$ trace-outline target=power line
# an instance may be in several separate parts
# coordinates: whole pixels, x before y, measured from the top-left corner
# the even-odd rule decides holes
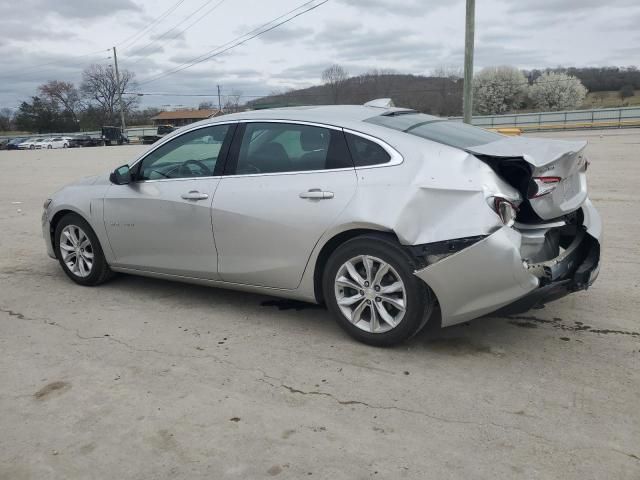
[[[51,65],[60,65],[65,63],[66,61],[78,58],[84,58],[112,50],[109,47],[84,54],[71,56],[64,60],[56,60],[33,65],[24,69],[18,69],[6,71],[0,74],[0,78],[10,78],[37,70],[43,67]],[[131,36],[116,45],[120,46],[125,44],[133,38],[143,34],[151,28],[155,24],[165,18],[181,4],[186,0],[180,0],[161,15],[154,20],[142,30],[135,33]],[[83,64],[83,62],[64,66],[75,66]]]
[[[134,55],[143,51],[155,43],[159,41],[178,27],[184,23],[209,4],[214,0],[207,0],[207,1],[177,24],[158,37],[152,40],[142,47],[134,52],[130,50],[130,54]],[[219,7],[225,0],[219,0],[214,6],[186,27],[178,32],[166,41],[170,41],[175,39],[194,26]],[[152,51],[141,58],[145,58],[154,52]]]
[[[142,36],[146,33],[150,32],[156,27],[158,23],[165,19],[165,18],[179,7],[185,0],[179,0],[175,4],[158,17],[152,21],[149,25],[143,29],[135,33],[131,36],[116,45],[119,46],[123,46],[128,43],[131,44],[126,48],[129,48],[139,41]]]
[[[179,66],[159,74],[139,83],[139,85],[147,84],[156,81],[161,78],[174,74],[203,62],[244,44],[245,43],[284,24],[289,22],[300,16],[321,6],[330,0],[324,0],[272,26],[263,30],[260,30],[278,20],[289,15],[297,10],[315,2],[317,0],[311,0],[278,17],[265,24],[218,47],[190,60]],[[256,34],[250,35],[259,30]]]

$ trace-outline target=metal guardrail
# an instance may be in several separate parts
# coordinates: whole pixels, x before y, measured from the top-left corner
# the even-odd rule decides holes
[[[541,130],[598,128],[617,128],[640,127],[640,107],[623,107],[619,108],[612,108],[550,112],[523,113],[481,116],[473,116],[472,124],[480,127],[492,129],[503,128],[518,128],[524,131]],[[462,117],[452,117],[456,120],[462,120]]]

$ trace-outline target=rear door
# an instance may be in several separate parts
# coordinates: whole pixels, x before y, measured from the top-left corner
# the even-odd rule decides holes
[[[299,285],[308,259],[319,238],[345,208],[355,193],[357,182],[355,170],[341,129],[300,123],[270,122],[247,122],[239,125],[231,150],[227,171],[219,184],[213,203],[213,218],[214,234],[219,256],[219,273],[222,281],[294,290]]]

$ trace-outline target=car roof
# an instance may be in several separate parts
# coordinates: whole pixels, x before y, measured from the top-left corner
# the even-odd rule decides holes
[[[277,120],[305,121],[337,126],[357,128],[365,120],[375,116],[392,114],[396,112],[413,112],[409,109],[393,107],[388,108],[358,105],[322,105],[318,106],[301,106],[256,110],[220,116],[198,122],[202,124],[209,124],[224,122],[232,120],[258,120],[262,119]],[[440,118],[433,116],[434,121]]]

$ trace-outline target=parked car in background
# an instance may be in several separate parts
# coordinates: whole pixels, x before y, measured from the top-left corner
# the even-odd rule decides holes
[[[24,142],[24,141],[28,139],[24,137],[18,137],[11,139],[7,144],[6,149],[9,150],[18,150],[19,146],[19,144]]]
[[[36,148],[36,144],[38,141],[42,141],[42,139],[36,138],[28,138],[18,145],[18,148],[22,150],[23,149],[32,149],[32,150]]]
[[[432,316],[442,327],[458,324],[504,308],[518,313],[588,287],[596,280],[600,266],[601,220],[587,194],[585,142],[504,136],[475,127],[406,109],[378,106],[379,101],[371,106],[321,106],[253,111],[209,119],[179,129],[111,173],[83,179],[55,193],[44,204],[42,226],[48,254],[59,261],[66,274],[80,285],[97,285],[108,279],[114,271],[223,287],[326,304],[340,325],[357,340],[374,345],[391,345],[412,337],[424,327],[438,306],[440,314]],[[576,306],[586,299],[583,295],[573,298]]]
[[[171,125],[158,125],[155,135],[144,135],[140,138],[143,144],[152,144],[154,143],[175,130],[175,128]]]
[[[50,137],[52,138],[47,138],[42,141],[40,148],[47,149],[51,149],[68,148],[69,146],[70,137]]]
[[[91,137],[90,135],[80,134],[69,138],[68,145],[69,148],[88,147],[97,146],[101,144],[101,140]]]
[[[46,137],[44,138],[37,138],[34,143],[34,148],[37,149],[42,149],[45,141],[50,139],[52,137]]]
[[[124,143],[129,143],[129,139],[120,127],[108,126],[103,126],[101,130],[103,144],[109,147],[112,143],[116,143],[121,146]]]
[[[7,149],[8,142],[11,140],[7,138],[4,139],[0,139],[0,150],[3,150]]]

